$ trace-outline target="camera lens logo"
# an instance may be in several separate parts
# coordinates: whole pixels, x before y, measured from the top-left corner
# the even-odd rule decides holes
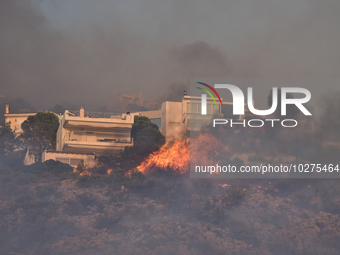
[[[206,94],[202,94],[201,97],[201,113],[202,115],[206,115],[207,113],[207,99]],[[219,100],[221,106],[222,106],[222,102],[220,97],[216,90],[214,88],[207,84],[201,82],[197,82],[197,83],[202,85],[208,88],[212,91],[213,91],[215,95],[216,95]],[[206,89],[199,87],[197,87],[197,88],[202,90],[208,94],[212,99],[214,101],[215,105],[217,105],[216,101],[214,97],[210,91]]]

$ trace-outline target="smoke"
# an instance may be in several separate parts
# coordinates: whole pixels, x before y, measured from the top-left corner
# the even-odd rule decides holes
[[[168,86],[165,93],[159,98],[159,100],[164,101],[181,101],[183,97],[185,90],[188,94],[189,85],[188,87],[188,84],[180,83],[173,83]]]
[[[216,47],[213,47],[207,43],[202,41],[198,41],[191,44],[186,45],[182,47],[177,47],[172,49],[171,54],[181,70],[183,70],[183,75],[188,75],[191,77],[214,77],[219,76],[223,74],[228,75],[226,54],[220,50]]]
[[[96,109],[112,99],[114,90],[136,93],[141,90],[147,99],[179,100],[188,86],[189,78],[199,77],[252,78],[321,78],[338,76],[339,64],[339,1],[285,1],[251,0],[229,1],[216,0],[160,1],[99,1],[81,0],[68,1],[34,0],[2,0],[0,4],[0,48],[0,95],[5,95],[8,102],[21,97],[28,103],[19,108],[47,109],[59,104],[69,109],[66,103]],[[226,184],[235,185],[241,183],[241,188],[230,192],[210,183],[206,180],[188,185],[188,180],[161,179],[138,176],[128,179],[118,166],[108,179],[74,180],[74,175],[65,175],[62,166],[17,166],[19,160],[15,158],[11,164],[1,155],[0,174],[1,189],[0,252],[47,254],[51,251],[68,254],[91,253],[101,250],[103,255],[115,253],[160,254],[224,254],[227,249],[230,253],[317,254],[339,254],[339,231],[335,227],[339,221],[339,196],[327,191],[338,181],[328,181],[264,180],[228,180]],[[240,132],[224,137],[226,143],[231,144],[235,153],[254,151],[254,159],[260,160],[263,155],[284,153],[304,159],[313,159],[319,163],[331,152],[331,158],[338,158],[339,149],[321,150],[311,139],[284,135],[270,144],[268,136],[259,132],[245,136]],[[335,127],[338,122],[338,102],[334,96],[325,100],[325,109],[331,109],[331,115],[324,114],[325,121]],[[325,91],[324,84],[313,85],[313,96]],[[258,86],[255,91],[262,90],[265,104],[269,89]],[[325,127],[324,132],[337,135],[338,130]],[[264,252],[255,246],[263,239]],[[78,186],[90,186],[80,190]]]
[[[339,2],[329,0],[326,5],[315,2],[299,2],[291,1],[284,3],[262,0],[255,2],[244,0],[236,3],[221,1],[188,1],[184,2],[174,1],[138,1],[118,2],[108,1],[94,2],[86,0],[69,2],[65,1],[53,2],[49,0],[39,1],[33,0],[27,1],[7,0],[0,3],[1,34],[0,45],[2,50],[0,64],[0,75],[1,93],[9,100],[19,97],[31,102],[40,109],[49,108],[64,101],[94,109],[106,104],[113,96],[113,90],[133,92],[142,90],[146,98],[155,99],[161,97],[171,84],[187,84],[191,77],[323,77],[336,76],[339,66],[339,56],[337,49],[339,44],[338,17]],[[316,92],[321,92],[322,88],[316,88]]]
[[[339,135],[340,121],[340,117],[339,113],[340,109],[340,105],[339,101],[340,91],[334,91],[331,93],[326,94],[320,99],[319,103],[321,111],[320,117],[318,121],[317,131],[317,135],[318,139],[326,141],[339,142],[340,137]]]

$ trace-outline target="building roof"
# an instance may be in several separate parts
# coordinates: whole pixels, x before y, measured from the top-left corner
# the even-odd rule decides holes
[[[36,114],[38,113],[4,113],[4,116],[7,117],[26,117],[31,116]]]
[[[121,117],[122,113],[103,112],[97,112],[89,111],[85,111],[85,116],[88,116],[92,118],[111,118],[115,116],[120,117]],[[68,112],[72,114],[74,116],[80,116],[80,111],[78,110],[68,110]]]

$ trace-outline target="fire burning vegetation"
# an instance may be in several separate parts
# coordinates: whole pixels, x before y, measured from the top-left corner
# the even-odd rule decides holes
[[[165,170],[171,170],[173,175],[183,174],[187,172],[189,168],[190,160],[190,145],[185,141],[175,141],[164,145],[157,151],[149,155],[136,169],[140,172],[144,174],[150,173],[155,167],[164,169]],[[73,173],[77,173],[80,176],[90,176],[94,174],[95,170],[82,165],[77,165],[79,166],[73,168]],[[109,169],[104,173],[108,175],[112,174],[112,169]],[[128,171],[127,176],[130,176],[131,171]]]
[[[144,161],[146,173],[138,172],[127,176],[117,168],[95,172],[95,169],[73,169],[61,163],[50,161],[30,166],[15,165],[17,161],[3,161],[7,166],[0,165],[0,216],[0,254],[33,254],[37,255],[82,254],[187,254],[269,254],[338,254],[339,244],[340,201],[336,181],[274,180],[212,180],[203,179],[191,180],[180,169],[173,172],[173,177],[152,175],[152,168],[162,167],[175,168],[188,163],[180,158],[180,164],[174,166],[171,161],[163,160],[176,149],[188,153],[190,144],[183,142],[165,146]],[[210,140],[212,144],[217,143],[208,136],[201,136],[202,141]],[[73,171],[79,171],[79,177],[73,175]],[[175,154],[173,160],[180,156]]]
[[[185,140],[181,141],[175,141],[169,144],[169,143],[162,146],[159,151],[157,151],[150,155],[146,160],[142,162],[140,166],[137,167],[138,171],[143,172],[141,173],[146,174],[151,171],[153,167],[157,167],[162,168],[166,170],[171,169],[175,175],[178,174],[182,174],[188,171],[190,163],[190,147],[189,143]]]
[[[91,176],[92,174],[91,169],[87,168],[84,166],[78,166],[73,168],[73,173],[76,173],[80,175],[78,176]],[[107,175],[110,175],[112,171],[112,169],[108,169],[106,172]]]
[[[266,162],[268,154],[274,158],[278,155],[295,155],[295,137],[283,132],[281,136],[273,136],[272,130],[259,129],[239,131],[221,129],[218,135],[203,131],[190,140],[176,141],[166,144],[159,144],[152,153],[137,154],[141,147],[126,149],[120,157],[98,157],[98,165],[91,168],[81,165],[75,168],[53,161],[27,166],[18,165],[19,161],[0,154],[0,192],[0,254],[31,254],[38,255],[99,254],[103,255],[116,254],[254,254],[282,255],[291,254],[339,254],[340,222],[339,180],[275,179],[190,179],[188,174],[190,162],[200,165],[223,164],[246,164],[243,160],[245,154],[252,162]],[[306,159],[321,157],[329,151],[317,146],[316,153],[304,154],[300,152],[299,157]],[[300,136],[299,145],[307,148],[312,138]],[[340,149],[333,154],[340,155]]]
[[[193,145],[194,149],[190,151],[190,143],[188,140],[184,140],[180,141],[176,140],[165,144],[158,150],[149,155],[140,165],[136,167],[136,170],[144,174],[150,174],[155,168],[159,168],[165,171],[171,171],[171,174],[175,175],[179,175],[189,172],[190,160],[193,162],[204,163],[212,163],[214,158],[212,154],[215,152],[215,149],[219,149],[222,145],[213,135],[206,133],[201,133],[196,138],[191,141]],[[73,169],[73,173],[77,173],[81,176],[90,176],[97,173],[96,168],[92,169],[82,165],[79,165]],[[108,169],[108,170],[101,173],[110,175],[113,169]],[[229,155],[230,151],[228,148],[225,148],[225,156]],[[128,170],[127,176],[130,176],[132,170]]]
[[[189,167],[189,157],[199,164],[231,160],[235,153],[246,150],[241,146],[250,145],[249,151],[271,145],[263,140],[261,145],[257,140],[267,134],[260,131],[254,135],[253,133],[243,136],[237,133],[217,137],[209,133],[201,133],[189,141],[175,141],[162,146],[156,151],[139,161],[125,158],[109,158],[91,169],[81,165],[75,168],[53,161],[27,166],[18,165],[18,160],[1,156],[0,173],[0,254],[32,254],[37,255],[82,254],[86,255],[95,254],[107,255],[112,254],[182,254],[186,255],[225,254],[266,254],[270,255],[307,254],[339,254],[340,223],[340,199],[338,190],[339,180],[274,180],[190,179],[187,174]],[[158,169],[162,169],[170,174],[159,174]],[[228,139],[229,143],[228,147],[222,144]],[[255,160],[264,160],[258,156]]]
[[[190,162],[205,163],[212,162],[212,154],[215,150],[220,148],[222,144],[216,140],[216,139],[213,135],[206,133],[200,133],[197,138],[192,139],[189,143],[187,140],[177,141],[172,142],[162,146],[159,151],[157,151],[150,155],[141,165],[137,167],[138,171],[139,171],[145,174],[151,171],[153,167],[163,168],[165,170],[171,170],[175,175],[179,174],[183,174],[189,171]],[[230,151],[226,148],[225,148],[226,156]],[[194,146],[190,147],[190,142]],[[191,150],[190,152],[190,148],[194,148]]]

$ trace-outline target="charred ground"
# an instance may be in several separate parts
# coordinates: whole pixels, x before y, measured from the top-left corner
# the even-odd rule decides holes
[[[113,168],[110,175],[79,176],[67,165],[51,161],[27,167],[17,163],[17,159],[3,156],[0,168],[0,215],[0,254],[240,254],[339,254],[340,220],[339,182],[334,180],[301,180],[295,179],[267,180],[198,180],[190,179],[187,174],[173,176],[169,170],[158,169],[146,175],[134,172],[129,176],[119,167]]]

